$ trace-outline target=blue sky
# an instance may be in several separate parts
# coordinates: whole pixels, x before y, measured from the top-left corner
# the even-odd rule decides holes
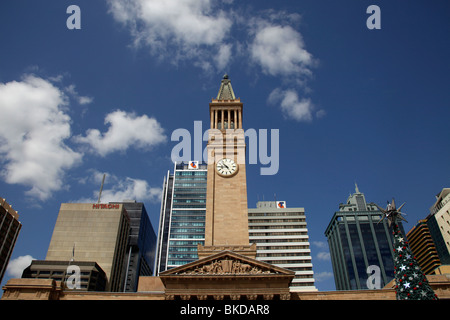
[[[257,200],[286,200],[288,207],[304,207],[306,211],[317,289],[335,290],[324,232],[333,214],[353,190],[355,181],[368,200],[383,206],[393,197],[399,202],[405,202],[406,231],[427,215],[437,193],[449,184],[450,170],[449,129],[450,105],[450,6],[447,1],[314,1],[269,1],[197,0],[181,1],[131,0],[15,1],[7,0],[0,3],[0,156],[0,193],[19,213],[23,227],[12,256],[14,265],[4,277],[2,285],[30,258],[45,259],[60,203],[76,201],[95,201],[103,172],[107,173],[103,201],[131,198],[144,202],[156,231],[160,206],[159,197],[164,175],[173,168],[170,151],[179,141],[171,141],[172,132],[181,127],[193,133],[194,121],[202,121],[204,131],[209,127],[209,102],[216,96],[223,74],[228,72],[235,94],[244,102],[244,129],[279,129],[279,169],[276,175],[260,175],[261,163],[247,165],[248,207],[255,207]],[[368,30],[366,8],[373,3],[381,8],[381,29]],[[81,8],[81,29],[68,30],[66,8],[74,4]]]

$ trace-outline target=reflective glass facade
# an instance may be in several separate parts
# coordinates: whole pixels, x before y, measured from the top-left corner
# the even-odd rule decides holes
[[[156,268],[157,273],[194,261],[198,259],[197,250],[197,244],[204,245],[205,233],[206,195],[207,171],[207,164],[196,164],[195,168],[186,163],[180,163],[175,165],[174,174],[168,173],[164,181],[158,241]]]
[[[149,276],[153,275],[153,269],[155,257],[156,236],[145,207],[143,203],[134,201],[130,201],[126,202],[121,202],[128,214],[130,222],[130,233],[126,253],[126,274],[124,291],[129,292],[136,292],[137,290],[139,276]]]
[[[340,204],[340,211],[336,212],[326,230],[332,263],[336,287],[337,290],[349,290],[368,289],[367,284],[367,280],[373,273],[367,273],[368,266],[375,266],[379,267],[380,273],[380,287],[382,288],[394,278],[393,245],[393,238],[392,233],[385,219],[382,223],[378,223],[382,217],[381,213],[373,203],[366,204],[364,195],[358,192],[348,198],[347,204]],[[404,235],[403,225],[399,222],[400,228]]]

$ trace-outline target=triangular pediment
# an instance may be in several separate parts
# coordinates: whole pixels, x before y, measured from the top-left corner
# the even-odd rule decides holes
[[[284,275],[293,276],[295,272],[244,256],[231,251],[223,251],[218,253],[190,263],[160,273],[161,277],[178,275],[183,276],[207,276],[212,275],[216,276],[221,275],[274,275]]]

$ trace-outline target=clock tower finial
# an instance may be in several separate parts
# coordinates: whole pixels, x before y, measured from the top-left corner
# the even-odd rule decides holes
[[[219,100],[236,100],[235,95],[231,85],[231,82],[228,76],[229,75],[225,73],[221,82],[221,85],[216,99]]]

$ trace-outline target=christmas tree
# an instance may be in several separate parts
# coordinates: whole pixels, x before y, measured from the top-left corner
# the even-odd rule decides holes
[[[407,242],[403,236],[398,225],[398,219],[406,221],[402,216],[400,210],[404,204],[403,204],[396,210],[394,198],[391,203],[388,203],[387,208],[383,209],[377,206],[383,213],[382,221],[385,217],[388,221],[390,227],[392,226],[394,238],[394,270],[396,286],[395,287],[397,300],[438,300],[437,296],[429,284],[427,279],[416,260]]]

